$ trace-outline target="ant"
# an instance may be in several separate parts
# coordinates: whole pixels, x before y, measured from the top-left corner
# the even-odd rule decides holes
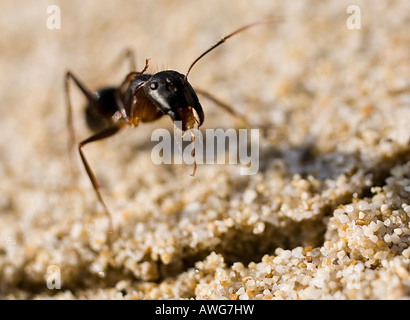
[[[158,119],[165,115],[169,115],[173,122],[181,121],[183,133],[195,127],[199,128],[204,123],[204,112],[198,98],[197,93],[201,94],[231,114],[238,117],[247,124],[246,119],[238,114],[229,106],[221,102],[205,91],[195,90],[188,81],[188,76],[194,65],[207,54],[222,44],[231,37],[243,31],[267,21],[263,20],[246,25],[223,37],[219,41],[204,52],[192,62],[185,75],[173,70],[166,70],[151,75],[144,72],[148,69],[148,58],[142,71],[130,71],[119,87],[107,87],[94,92],[87,89],[82,83],[71,71],[67,71],[65,77],[65,86],[67,110],[67,122],[69,133],[69,149],[73,148],[75,139],[69,90],[69,79],[73,80],[86,98],[88,103],[85,109],[86,122],[94,134],[78,144],[78,151],[86,171],[99,201],[102,205],[109,220],[109,230],[112,231],[112,218],[101,194],[98,182],[83,152],[83,147],[89,143],[104,139],[114,135],[127,125],[135,127],[141,122],[150,122]],[[191,155],[195,157],[194,148]],[[195,166],[193,176],[196,170],[196,162]]]

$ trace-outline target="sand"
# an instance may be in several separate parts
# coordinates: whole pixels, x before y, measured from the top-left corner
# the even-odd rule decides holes
[[[1,99],[0,162],[0,297],[4,299],[347,299],[401,299],[410,297],[410,56],[410,3],[406,1],[355,1],[361,12],[360,29],[348,29],[348,1],[113,1],[75,1],[57,3],[61,11],[61,29],[49,29],[47,25],[49,1],[2,1],[0,27],[0,95]],[[110,247],[107,242],[108,221],[76,152],[71,162],[67,149],[67,139],[64,73],[70,69],[92,90],[111,85],[119,85],[129,70],[129,62],[117,61],[126,48],[134,50],[139,69],[150,58],[150,73],[170,68],[184,74],[193,60],[222,36],[245,24],[261,19],[269,15],[280,16],[284,22],[258,26],[232,38],[197,64],[188,78],[192,85],[210,92],[247,117],[253,128],[261,128],[259,172],[255,175],[240,175],[241,165],[199,164],[195,177],[189,176],[194,166],[185,164],[155,165],[151,158],[151,133],[158,128],[173,129],[169,117],[134,128],[127,128],[112,138],[85,146],[84,150],[101,185],[102,194],[112,214],[115,236]],[[204,129],[241,128],[241,123],[208,100],[200,97],[205,113]],[[77,137],[83,140],[90,135],[83,117],[84,98],[73,86],[72,98]]]

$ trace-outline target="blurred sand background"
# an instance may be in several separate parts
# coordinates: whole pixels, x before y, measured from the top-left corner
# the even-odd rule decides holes
[[[269,1],[265,0],[189,1],[13,1],[3,0],[0,4],[0,109],[0,297],[10,299],[189,299],[398,299],[410,296],[410,124],[410,3],[406,1],[353,1],[361,10],[361,29],[349,30],[346,25],[348,1]],[[99,180],[118,235],[111,249],[106,244],[107,221],[77,156],[75,165],[81,174],[78,181],[71,179],[67,143],[66,116],[63,80],[66,70],[72,70],[90,89],[119,84],[129,70],[127,63],[114,63],[126,48],[134,49],[139,69],[150,57],[150,73],[169,68],[184,73],[195,58],[221,37],[241,26],[272,14],[283,17],[283,23],[259,26],[233,38],[197,64],[190,75],[190,83],[195,87],[208,90],[247,116],[253,123],[270,128],[268,137],[260,142],[260,172],[253,176],[239,176],[239,166],[199,165],[195,178],[191,178],[192,167],[187,165],[154,165],[151,160],[151,132],[158,127],[173,129],[169,118],[125,130],[112,138],[87,146],[85,152]],[[206,115],[204,128],[238,128],[241,124],[207,100],[200,98]],[[73,88],[72,97],[78,137],[85,138],[90,134],[84,124],[82,96]],[[61,30],[47,29],[47,6],[57,4],[61,10]],[[61,273],[61,289],[46,288],[54,269]]]

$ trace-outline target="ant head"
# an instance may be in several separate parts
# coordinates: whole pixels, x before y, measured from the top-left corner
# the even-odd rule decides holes
[[[159,72],[149,78],[144,85],[144,91],[150,101],[164,113],[170,115],[173,121],[182,121],[182,130],[193,128],[197,119],[191,109],[195,110],[198,117],[198,126],[201,126],[204,120],[204,113],[200,104],[197,96],[192,86],[188,82],[184,80],[184,75],[174,71],[169,70]]]

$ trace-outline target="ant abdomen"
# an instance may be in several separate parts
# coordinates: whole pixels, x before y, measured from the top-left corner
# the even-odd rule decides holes
[[[115,95],[117,88],[110,87],[112,88],[107,88],[101,89],[95,92],[95,100],[89,102],[85,108],[86,122],[89,128],[94,132],[98,132],[112,125],[116,122],[115,119],[115,115],[118,111]]]

